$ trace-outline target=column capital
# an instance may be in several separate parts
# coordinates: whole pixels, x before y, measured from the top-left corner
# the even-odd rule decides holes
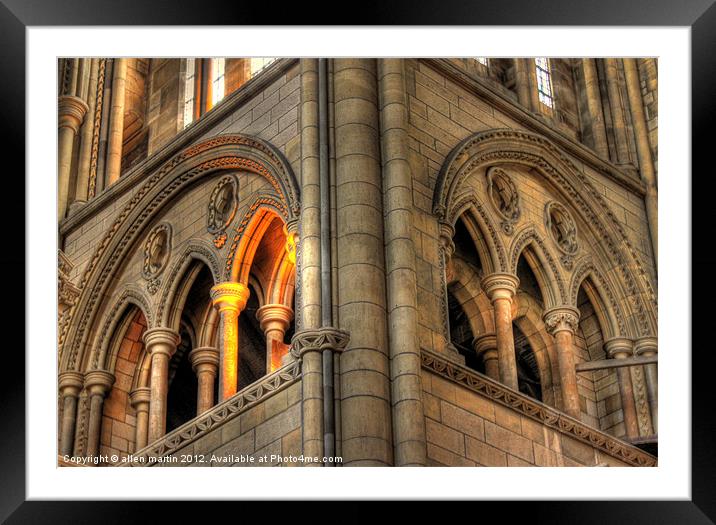
[[[652,356],[657,354],[658,350],[658,341],[657,337],[653,336],[647,336],[639,339],[635,341],[634,346],[634,356]]]
[[[331,327],[324,327],[317,329],[309,329],[298,332],[292,337],[292,354],[299,357],[308,352],[330,350],[335,352],[339,352],[343,351],[349,342],[350,336],[347,332]]]
[[[155,327],[145,331],[143,339],[147,352],[151,355],[158,353],[163,353],[170,357],[173,355],[181,339],[179,334],[175,331],[169,328],[163,327]]]
[[[212,347],[199,347],[194,349],[189,353],[189,357],[193,370],[198,373],[201,368],[208,368],[215,373],[217,372],[220,360],[219,349]]]
[[[579,310],[573,307],[567,306],[559,306],[548,310],[544,313],[543,318],[547,332],[554,336],[557,333],[561,331],[567,331],[573,334],[577,331],[580,315]]]
[[[59,374],[59,390],[63,396],[72,396],[77,397],[84,384],[84,376],[81,372],[75,371],[66,371]]]
[[[609,358],[620,359],[629,357],[633,352],[633,344],[632,340],[624,337],[616,337],[605,341],[604,348]]]
[[[85,386],[89,391],[91,395],[106,395],[114,383],[115,382],[115,378],[113,374],[105,370],[93,370],[86,373],[84,377],[85,381],[84,382]]]
[[[245,308],[249,295],[249,290],[247,286],[241,283],[235,282],[224,282],[216,285],[211,288],[210,293],[213,305],[220,311],[233,310],[239,313]]]
[[[473,347],[479,357],[491,351],[497,352],[497,338],[495,333],[491,333],[489,334],[484,334],[479,336],[473,340]]]
[[[151,387],[138,387],[131,391],[129,395],[130,403],[137,411],[148,410],[151,397]]]
[[[281,304],[267,304],[258,309],[256,313],[256,316],[262,330],[266,331],[268,325],[274,323],[279,324],[284,333],[288,328],[293,318],[294,314],[291,308]]]
[[[88,110],[88,105],[79,97],[69,95],[59,96],[58,105],[58,125],[60,128],[65,127],[72,129],[74,133],[78,133],[83,121],[84,117]]]
[[[518,276],[506,273],[494,273],[483,278],[481,282],[481,286],[490,299],[492,301],[503,298],[512,299],[516,293],[520,282]]]

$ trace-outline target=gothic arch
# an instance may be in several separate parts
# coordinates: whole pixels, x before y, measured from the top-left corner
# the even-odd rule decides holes
[[[595,256],[606,266],[613,267],[617,277],[620,302],[631,302],[634,308],[635,325],[639,336],[654,335],[657,329],[657,303],[655,291],[636,251],[629,241],[622,227],[600,193],[574,163],[548,139],[535,133],[509,129],[494,129],[472,135],[457,145],[447,157],[439,173],[433,197],[433,213],[441,220],[449,220],[461,204],[462,183],[474,170],[504,163],[518,164],[530,168],[553,186],[564,201],[577,213],[592,239],[591,246]]]
[[[545,304],[546,309],[564,304],[566,294],[564,280],[552,254],[539,235],[532,226],[528,226],[517,234],[510,248],[509,273],[517,275],[517,268],[520,256],[524,256],[532,271],[537,279]]]
[[[143,232],[167,203],[195,181],[221,170],[245,170],[261,176],[267,180],[275,192],[275,199],[280,205],[289,221],[297,220],[300,212],[300,196],[298,183],[288,162],[277,148],[262,140],[253,137],[232,134],[216,136],[189,147],[173,157],[147,178],[120,212],[98,245],[82,276],[79,287],[82,291],[70,314],[72,320],[65,332],[60,334],[60,344],[63,348],[60,370],[73,370],[82,362],[90,336],[95,328],[99,308],[112,283],[112,279],[129,251],[134,248]]]
[[[489,333],[494,333],[494,317],[492,311],[492,305],[480,286],[480,279],[476,272],[458,257],[453,257],[450,262],[452,278],[448,285],[451,292],[466,313],[474,337]]]
[[[457,220],[462,219],[476,246],[478,255],[486,273],[489,274],[505,270],[507,263],[506,251],[496,228],[473,192],[468,192],[459,199],[452,214],[447,218],[447,222],[454,227]]]

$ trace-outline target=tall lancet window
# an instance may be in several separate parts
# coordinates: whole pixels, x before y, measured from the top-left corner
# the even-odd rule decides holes
[[[185,128],[193,122],[194,118],[195,98],[196,64],[195,59],[189,57],[186,62],[186,72],[184,96],[184,108],[183,112],[184,118],[183,120]]]
[[[549,59],[545,57],[537,57],[535,61],[538,93],[540,102],[549,108],[554,108],[554,100],[551,79],[551,72]]]
[[[225,92],[225,58],[216,58],[211,60],[212,97],[212,106],[214,106],[224,98]]]

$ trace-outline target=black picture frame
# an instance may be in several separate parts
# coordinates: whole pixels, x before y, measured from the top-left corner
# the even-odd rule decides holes
[[[701,239],[708,239],[712,221],[711,187],[705,185],[714,169],[710,166],[716,89],[716,7],[713,0],[632,0],[569,1],[497,0],[472,4],[458,0],[396,1],[392,2],[366,1],[359,3],[349,19],[336,16],[339,11],[299,2],[271,10],[270,21],[264,4],[225,3],[216,9],[206,9],[205,3],[195,0],[121,0],[2,0],[0,7],[0,67],[2,74],[0,106],[4,135],[4,160],[19,160],[18,174],[24,168],[25,135],[25,27],[41,25],[255,25],[288,23],[314,25],[347,21],[352,25],[415,24],[510,25],[690,26],[692,38],[692,156],[694,177],[690,179],[692,186],[692,280],[716,262]],[[711,345],[693,340],[692,361],[692,499],[688,501],[631,501],[471,503],[468,511],[487,518],[497,510],[503,515],[550,523],[706,524],[716,522],[716,419],[710,408],[713,362]],[[0,434],[0,519],[8,523],[133,523],[153,520],[147,502],[25,502],[25,360],[15,333],[5,335],[5,374],[0,382],[3,422]],[[23,274],[28,279],[23,247],[32,240],[17,232],[25,217],[24,198],[5,199],[1,208],[14,248],[0,251],[0,266],[6,276]],[[703,276],[692,306],[692,327],[708,326],[711,308],[698,306],[696,299],[713,297],[714,280]],[[181,523],[206,514],[195,506],[174,502],[160,505],[164,522],[181,515]],[[374,517],[372,508],[352,501],[339,512],[353,522],[363,522]],[[7,326],[20,326],[25,321],[25,299],[13,301],[3,319]],[[16,185],[13,195],[25,195],[24,180],[8,171],[2,183]],[[25,292],[4,284],[6,297],[24,297]],[[324,518],[336,517],[335,502],[322,507]],[[688,354],[690,341],[685,333],[683,348],[663,350]],[[408,510],[423,513],[422,505],[414,502]],[[689,184],[689,174],[673,174]],[[215,520],[226,509],[211,510]],[[20,279],[8,279],[19,289]],[[662,314],[675,306],[662,305]],[[699,181],[699,191],[693,191],[695,181]],[[54,358],[53,351],[48,350],[48,359]]]

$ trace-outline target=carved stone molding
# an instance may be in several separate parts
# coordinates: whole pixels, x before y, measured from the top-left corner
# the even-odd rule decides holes
[[[553,308],[545,312],[543,318],[547,332],[551,335],[555,335],[558,331],[568,331],[572,333],[576,333],[579,323],[580,313],[578,309],[568,306],[560,306],[562,307]]]
[[[604,349],[609,359],[615,359],[626,358],[632,355],[633,351],[633,344],[632,340],[624,337],[614,337],[604,342]]]
[[[562,204],[555,201],[551,201],[545,205],[545,225],[553,240],[556,246],[563,254],[560,259],[564,267],[571,271],[574,261],[574,257],[578,251],[577,229],[576,224],[569,210]]]
[[[421,363],[423,368],[504,406],[508,407],[545,426],[579,440],[619,460],[634,466],[645,467],[657,466],[656,458],[645,452],[610,435],[590,427],[571,417],[488,378],[469,369],[451,362],[437,354],[421,349]]]
[[[235,217],[238,205],[238,192],[239,184],[237,176],[232,174],[221,178],[213,190],[209,200],[207,212],[207,231],[214,236],[213,242],[216,247],[220,248],[225,244],[227,236],[226,230]]]
[[[298,332],[293,336],[291,344],[291,353],[294,357],[299,358],[304,354],[312,351],[321,352],[325,350],[330,350],[335,352],[339,352],[343,351],[349,342],[350,336],[348,332],[331,327],[325,327],[316,329],[308,329]]]
[[[237,393],[230,398],[214,407],[200,416],[188,422],[132,455],[132,462],[113,464],[112,466],[126,467],[151,465],[149,458],[155,458],[168,456],[237,417],[242,413],[288,387],[301,377],[300,361],[293,361],[272,374],[268,375]]]
[[[99,58],[97,86],[95,106],[95,113],[93,117],[93,130],[90,161],[90,169],[88,187],[88,199],[92,199],[96,195],[97,171],[99,152],[101,118],[103,111],[103,100],[107,59],[105,58]]]
[[[502,169],[498,167],[492,167],[487,170],[486,175],[488,185],[487,190],[488,195],[493,206],[502,220],[501,227],[505,234],[510,235],[514,234],[514,226],[521,214],[519,193],[511,177]]]
[[[144,245],[142,275],[147,281],[147,291],[153,295],[158,291],[161,281],[159,277],[166,267],[171,253],[171,240],[172,232],[171,225],[167,223],[161,223],[154,227],[150,232]]]
[[[250,292],[248,287],[242,283],[230,282],[225,282],[214,285],[211,289],[210,294],[213,304],[219,311],[226,310],[235,310],[239,313],[243,310],[249,297]]]

